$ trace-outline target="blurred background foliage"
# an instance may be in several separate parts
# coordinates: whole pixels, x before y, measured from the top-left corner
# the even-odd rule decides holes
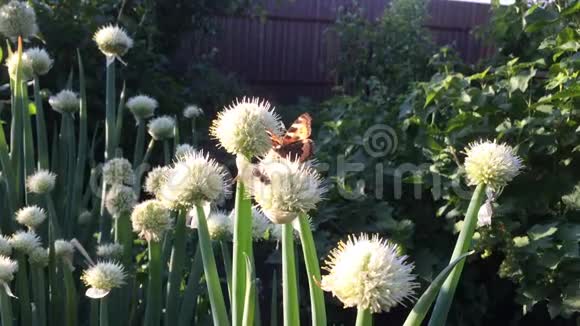
[[[491,23],[476,32],[496,48],[496,55],[476,65],[463,64],[450,48],[434,49],[422,24],[425,14],[425,2],[420,0],[395,0],[379,22],[367,22],[356,6],[342,10],[335,28],[341,42],[341,60],[337,67],[338,78],[337,95],[319,105],[312,105],[309,110],[318,111],[317,157],[333,178],[331,195],[315,220],[318,225],[317,239],[322,253],[346,233],[368,232],[383,234],[398,242],[415,262],[417,271],[426,284],[446,265],[469,198],[462,167],[464,146],[475,140],[496,138],[516,147],[526,166],[522,174],[504,190],[495,205],[492,226],[479,229],[476,246],[481,255],[469,259],[449,320],[449,325],[576,325],[580,306],[580,216],[579,212],[580,184],[579,138],[580,126],[580,86],[578,77],[580,62],[580,6],[576,0],[534,4],[524,0],[507,7],[494,3]],[[388,126],[391,131],[380,145],[391,151],[379,157],[368,151],[374,126]],[[344,162],[356,168],[340,174]],[[389,321],[396,325],[400,319],[389,314]]]
[[[559,0],[537,6],[521,0],[506,8],[494,3],[491,23],[477,31],[497,49],[495,56],[475,65],[464,65],[451,48],[436,49],[423,25],[426,14],[425,0],[394,0],[380,20],[369,22],[356,4],[342,8],[333,28],[340,40],[340,56],[336,68],[337,83],[334,96],[320,104],[304,101],[282,110],[288,119],[303,111],[316,112],[315,126],[316,156],[329,177],[330,194],[314,219],[318,252],[322,256],[348,233],[368,232],[382,234],[399,243],[416,264],[416,270],[426,285],[447,263],[460,221],[467,207],[469,188],[463,183],[462,150],[472,140],[496,138],[516,146],[527,167],[496,201],[492,226],[479,229],[476,246],[482,254],[469,259],[448,325],[576,325],[580,308],[580,256],[577,248],[580,235],[579,121],[580,7],[577,1]],[[128,97],[142,92],[159,99],[161,113],[179,115],[186,103],[196,103],[207,111],[199,129],[206,130],[215,112],[248,90],[232,75],[215,68],[211,52],[198,54],[187,67],[175,65],[172,57],[184,33],[194,33],[199,39],[220,32],[211,17],[232,14],[263,14],[259,3],[249,0],[182,0],[170,1],[138,0],[34,1],[43,41],[55,60],[55,68],[42,80],[48,94],[66,86],[71,74],[75,79],[76,49],[80,48],[87,71],[89,111],[95,120],[104,114],[104,79],[103,58],[90,38],[100,25],[117,22],[127,29],[137,43],[125,58],[129,64],[120,68],[118,86],[126,81]],[[263,244],[256,254],[264,265],[258,267],[260,298],[269,308],[274,264],[279,260],[275,245]],[[375,157],[365,149],[367,130],[376,125],[389,126],[397,137],[391,136],[387,155]],[[354,311],[343,310],[338,301],[328,296],[329,323],[340,325],[354,319]],[[403,306],[375,321],[399,325],[407,312]],[[339,164],[359,162],[359,170],[341,174]],[[308,309],[305,275],[300,275],[303,309]],[[200,133],[203,145],[208,135]]]

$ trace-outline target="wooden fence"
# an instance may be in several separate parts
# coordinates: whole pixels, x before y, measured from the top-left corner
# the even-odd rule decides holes
[[[265,0],[267,15],[262,19],[246,17],[216,17],[220,31],[216,37],[201,43],[193,36],[184,38],[178,54],[181,58],[190,58],[196,54],[213,48],[217,50],[216,65],[226,72],[233,72],[245,83],[251,87],[252,95],[263,96],[278,102],[291,102],[300,96],[322,99],[330,95],[333,82],[332,70],[336,55],[335,41],[326,31],[334,23],[339,6],[351,4],[353,0]],[[439,45],[453,45],[466,62],[474,62],[490,53],[490,48],[483,46],[471,33],[474,27],[486,23],[489,18],[489,5],[445,0],[431,0],[429,7],[429,18],[426,22],[426,26],[432,33],[433,40]],[[358,0],[370,20],[375,19],[381,16],[388,2],[387,0]]]

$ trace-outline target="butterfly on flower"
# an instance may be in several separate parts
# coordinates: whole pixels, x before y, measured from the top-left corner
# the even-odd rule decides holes
[[[312,117],[307,113],[302,113],[291,125],[283,136],[279,136],[268,130],[267,132],[271,139],[272,143],[272,150],[280,156],[286,158],[293,160],[298,160],[301,162],[305,162],[312,156],[314,148],[314,143],[310,138],[312,130],[311,129]]]

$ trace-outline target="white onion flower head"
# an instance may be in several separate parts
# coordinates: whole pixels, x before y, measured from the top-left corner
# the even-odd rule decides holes
[[[149,96],[141,94],[130,98],[126,103],[126,107],[131,111],[137,121],[147,119],[153,116],[155,111],[158,106],[157,100]]]
[[[35,229],[46,220],[47,216],[45,210],[35,205],[29,206],[22,208],[16,212],[16,218],[17,222],[28,227],[28,228],[33,230]]]
[[[166,176],[169,170],[169,167],[164,166],[162,167],[157,167],[151,170],[147,175],[144,186],[144,190],[148,193],[157,197],[163,184],[165,183]]]
[[[262,174],[268,178],[268,182],[264,182],[256,180],[250,184],[251,192],[253,197],[265,214],[273,223],[280,224],[290,223],[300,214],[315,209],[317,204],[321,201],[326,189],[322,184],[321,178],[317,172],[309,166],[299,162],[286,159],[265,159],[260,162],[257,168]]]
[[[14,39],[20,36],[25,39],[35,36],[38,32],[38,26],[36,20],[35,10],[25,1],[12,0],[8,3],[0,7],[0,33],[7,37],[7,38]]]
[[[14,276],[14,273],[18,271],[18,266],[17,262],[13,260],[6,256],[0,255],[0,283],[9,283],[13,280]]]
[[[37,234],[33,231],[18,231],[12,235],[9,241],[12,247],[15,251],[20,253],[29,254],[35,249],[41,246],[41,241]]]
[[[195,105],[188,105],[183,111],[183,115],[185,118],[192,119],[198,117],[203,114],[203,110],[199,107]]]
[[[109,243],[105,244],[102,244],[98,246],[96,252],[97,256],[108,259],[117,259],[121,257],[123,252],[123,247],[121,244],[115,243]]]
[[[103,177],[105,182],[110,185],[133,185],[135,181],[135,177],[132,165],[127,159],[123,158],[115,158],[106,162],[103,167]]]
[[[224,211],[218,210],[217,211],[210,213],[207,219],[207,225],[211,239],[216,240],[221,240],[229,238],[231,235],[231,221],[227,214]]]
[[[494,190],[498,190],[507,185],[513,178],[519,174],[522,168],[522,159],[515,154],[515,150],[510,145],[488,141],[478,141],[470,144],[466,149],[465,168],[469,184],[474,185],[485,184]]]
[[[254,206],[252,209],[252,237],[254,241],[259,241],[269,239],[273,230],[273,225],[270,221],[265,215],[258,207]],[[232,234],[235,222],[235,210],[232,210],[229,215],[231,231]]]
[[[20,64],[21,69],[21,73],[20,78],[24,81],[28,81],[33,79],[33,64],[31,59],[26,53],[22,53]],[[6,60],[5,64],[8,70],[9,75],[11,79],[15,80],[17,71],[18,63],[18,52],[14,52],[8,56]]]
[[[33,251],[29,254],[28,260],[31,265],[35,265],[37,266],[44,267],[48,265],[49,259],[49,254],[47,249],[40,247],[33,249]]]
[[[74,247],[69,241],[61,239],[57,239],[54,243],[55,253],[55,257],[60,258],[65,262],[72,268],[72,263],[74,255],[75,248]]]
[[[107,261],[108,262],[99,262],[95,265],[92,266],[83,272],[81,278],[85,284],[89,288],[86,292],[87,296],[95,299],[104,297],[114,288],[119,288],[125,284],[127,275],[124,268],[120,263]]]
[[[183,156],[179,157],[172,167],[167,173],[166,180],[162,186],[159,196],[164,203],[169,207],[178,209],[183,208],[185,209],[194,207],[195,203],[210,202],[214,202],[229,193],[229,181],[227,177],[227,171],[208,155],[200,151],[196,151]]]
[[[162,116],[151,120],[148,125],[148,132],[154,140],[158,140],[156,141],[171,139],[175,137],[175,119],[169,116]]]
[[[407,257],[397,255],[397,246],[375,236],[370,237],[363,234],[358,237],[350,235],[346,242],[339,242],[338,247],[332,250],[324,268],[330,273],[323,276],[320,285],[324,291],[332,292],[346,307],[356,307],[360,309],[368,309],[373,313],[388,312],[392,308],[398,305],[414,299],[415,291],[419,286],[415,277],[412,273],[414,265],[406,262]]]
[[[3,235],[0,235],[0,256],[10,256],[12,253],[12,247],[9,240],[10,239]]]
[[[68,113],[73,114],[79,111],[80,105],[80,100],[76,92],[66,89],[59,92],[59,93],[49,98],[49,104],[51,105],[52,109],[58,112],[63,114]]]
[[[154,200],[147,200],[135,206],[135,207],[131,215],[131,219],[133,230],[138,233],[140,237],[148,241],[160,241],[166,231],[168,231],[172,226],[171,212],[160,201]]]
[[[45,75],[49,72],[52,67],[53,63],[52,59],[45,49],[37,47],[32,48],[28,49],[23,53],[31,60],[33,73],[37,76]]]
[[[129,49],[133,47],[133,41],[128,35],[124,29],[119,26],[107,25],[98,29],[98,31],[94,34],[93,39],[96,42],[99,49],[102,53],[109,57],[121,57],[126,54]]]
[[[182,156],[185,156],[194,152],[195,152],[195,148],[192,146],[188,144],[181,144],[177,146],[175,150],[175,157],[178,158]]]
[[[26,185],[29,191],[36,194],[45,194],[50,192],[54,189],[56,182],[56,174],[53,173],[47,170],[39,170],[27,178]]]
[[[134,191],[133,188],[123,185],[116,184],[111,187],[106,196],[105,201],[106,208],[113,218],[118,218],[121,214],[125,213],[129,213],[137,203],[137,196]]]
[[[90,211],[86,210],[82,212],[81,212],[78,217],[78,223],[82,225],[89,224],[92,219],[92,214]]]
[[[210,129],[211,135],[218,140],[223,148],[230,153],[236,155],[240,154],[248,158],[263,156],[271,149],[272,145],[270,138],[267,133],[267,130],[279,135],[282,130],[282,125],[278,116],[267,101],[256,98],[244,98],[240,101],[237,101],[219,113],[217,119],[214,120]]]

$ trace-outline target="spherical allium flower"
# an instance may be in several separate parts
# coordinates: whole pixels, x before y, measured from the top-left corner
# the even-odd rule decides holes
[[[90,288],[86,291],[86,295],[91,298],[96,299],[106,296],[113,288],[118,288],[124,285],[127,275],[124,268],[120,263],[114,262],[98,262],[97,264],[84,271],[81,277],[85,285]]]
[[[61,239],[57,239],[54,243],[55,253],[55,257],[60,258],[72,268],[72,263],[74,255],[74,250],[75,252],[74,246],[69,241]]]
[[[13,280],[14,274],[18,269],[18,263],[6,256],[0,255],[0,283],[9,283]]]
[[[195,105],[188,105],[183,111],[183,115],[185,118],[192,119],[197,117],[203,114],[203,110],[199,107]]]
[[[124,185],[115,184],[107,193],[105,201],[106,208],[113,218],[118,218],[121,214],[130,212],[137,202],[137,196],[132,188]]]
[[[41,241],[37,234],[33,231],[18,231],[12,235],[9,241],[13,249],[18,252],[26,254],[30,254],[33,250],[41,246]]]
[[[326,190],[322,185],[322,181],[318,173],[310,167],[297,161],[293,161],[286,159],[276,159],[272,158],[263,160],[258,164],[257,168],[263,176],[249,185],[252,195],[265,214],[273,223],[280,224],[290,223],[301,213],[306,213],[315,208],[317,204],[321,199]]]
[[[78,217],[78,223],[82,225],[89,224],[92,219],[92,214],[90,211],[86,210],[82,212],[81,212]]]
[[[12,247],[9,241],[9,240],[10,239],[3,235],[0,235],[0,255],[3,256],[10,256],[12,253]]]
[[[13,0],[8,3],[0,7],[0,33],[9,38],[14,39],[20,36],[26,39],[36,35],[38,32],[38,27],[34,10],[26,1],[21,1]]]
[[[126,106],[131,112],[134,116],[137,121],[147,119],[153,116],[155,110],[158,106],[158,102],[153,98],[149,96],[145,95],[138,95],[133,97],[132,97],[126,102]]]
[[[127,159],[123,158],[115,158],[108,161],[104,164],[102,172],[105,183],[112,185],[133,185],[135,180],[135,175],[131,163]]]
[[[35,265],[37,266],[44,267],[48,265],[49,259],[49,254],[47,249],[40,247],[36,247],[29,255],[29,256],[28,260],[31,265]]]
[[[79,111],[80,105],[80,100],[77,94],[71,90],[66,89],[61,91],[57,94],[49,98],[49,104],[51,105],[52,109],[58,112],[63,114],[68,113],[73,114]]]
[[[21,74],[20,76],[21,80],[26,81],[33,79],[33,69],[32,60],[24,52],[21,57],[20,66],[21,70]],[[6,60],[5,64],[8,70],[9,75],[11,79],[15,80],[17,71],[19,57],[18,52],[14,52],[8,56]]]
[[[168,231],[172,226],[171,213],[160,201],[154,200],[147,200],[135,206],[131,216],[133,230],[139,234],[139,236],[148,241],[160,241],[166,231]]]
[[[121,257],[123,252],[123,247],[121,244],[115,243],[109,243],[105,244],[102,244],[98,246],[96,252],[97,256],[108,259],[117,259]]]
[[[169,207],[178,209],[183,208],[191,208],[195,205],[204,202],[214,202],[224,195],[229,193],[229,184],[226,170],[206,154],[200,151],[196,151],[183,156],[179,157],[173,167],[167,171],[166,180],[163,184],[159,195],[161,200]]]
[[[157,141],[162,140],[170,139],[175,137],[175,119],[169,116],[162,116],[151,120],[148,125],[148,131],[152,138]]]
[[[53,173],[47,170],[39,170],[27,178],[26,185],[28,190],[33,193],[38,194],[45,194],[50,192],[54,189],[56,182],[56,174]]]
[[[165,167],[157,167],[151,170],[147,175],[144,186],[144,190],[148,193],[157,197],[160,192],[162,186],[165,182],[166,177],[169,170],[169,168],[164,166]]]
[[[478,141],[470,144],[466,150],[465,168],[469,184],[474,185],[484,184],[497,191],[508,184],[513,178],[519,174],[522,168],[522,159],[515,154],[515,150],[510,145],[487,141]]]
[[[372,313],[387,312],[398,304],[404,304],[404,301],[414,299],[415,290],[419,287],[415,277],[412,273],[414,265],[406,262],[407,256],[398,256],[397,251],[397,246],[375,236],[370,237],[362,233],[359,237],[349,236],[347,242],[339,242],[338,247],[331,252],[324,268],[330,273],[323,276],[320,285],[323,290],[331,292],[347,307],[356,307],[360,309],[369,309]]]
[[[52,67],[53,63],[52,59],[49,55],[44,49],[37,47],[32,48],[28,49],[23,53],[31,60],[33,73],[37,76],[46,75]]]
[[[270,108],[270,104],[266,101],[255,98],[251,99],[243,97],[242,101],[237,101],[219,113],[217,119],[213,121],[210,131],[212,136],[217,139],[225,150],[232,154],[241,154],[248,158],[262,156],[266,154],[271,148],[272,144],[267,132],[268,131],[278,135],[282,133],[282,125],[278,115]]]
[[[185,156],[194,152],[196,152],[195,151],[194,147],[188,144],[181,144],[177,146],[175,150],[175,157],[178,158],[182,156]]]
[[[45,210],[35,205],[31,206],[28,206],[21,209],[16,212],[16,218],[17,222],[28,227],[30,229],[35,229],[46,220],[47,216]]]
[[[94,34],[93,39],[96,42],[99,49],[102,53],[109,57],[120,57],[126,54],[129,49],[133,47],[133,40],[129,37],[124,29],[118,26],[107,25],[102,27]]]

